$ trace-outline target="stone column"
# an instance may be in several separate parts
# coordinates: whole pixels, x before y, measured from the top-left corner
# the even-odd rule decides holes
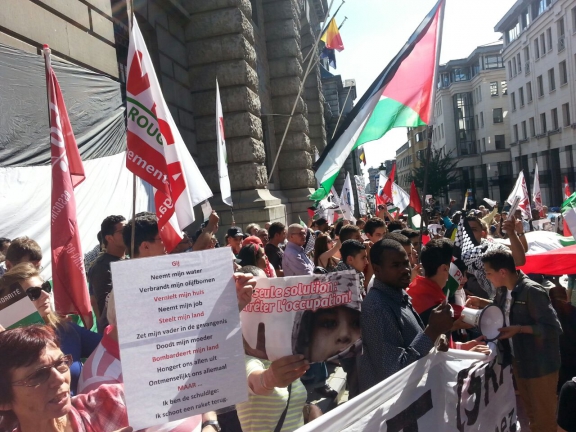
[[[262,0],[270,78],[270,88],[275,119],[276,146],[280,145],[292,107],[297,97],[304,73],[302,59],[300,32],[300,7],[295,0]],[[308,111],[302,93],[300,97],[283,145],[278,162],[280,188],[285,202],[290,204],[288,210],[288,222],[298,221],[298,217],[307,218],[306,208],[312,203],[307,198],[315,185],[314,174],[312,170],[313,154],[309,136]],[[275,154],[269,159],[274,160]]]
[[[219,180],[217,166],[215,104],[215,82],[218,77],[224,116],[224,124],[227,147],[228,167],[234,205],[236,224],[243,227],[252,222],[264,223],[268,221],[284,220],[284,206],[267,189],[267,172],[264,163],[265,157],[258,91],[257,58],[254,46],[254,34],[251,19],[252,10],[249,0],[198,0],[186,3],[186,7],[191,16],[185,32],[193,110],[197,136],[198,166],[215,195],[219,192]],[[229,226],[231,222],[229,207],[223,204],[218,196],[212,206],[221,211],[222,225]]]

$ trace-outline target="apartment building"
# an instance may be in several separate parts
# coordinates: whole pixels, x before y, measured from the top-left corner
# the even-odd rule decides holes
[[[397,165],[396,180],[398,185],[408,192],[410,188],[413,170],[421,166],[420,162],[421,156],[424,152],[427,146],[427,126],[422,126],[415,128],[408,128],[407,135],[408,141],[396,151],[396,161]]]
[[[435,99],[432,146],[445,154],[458,159],[458,180],[450,184],[448,196],[444,199],[455,199],[462,204],[465,194],[470,188],[473,205],[479,205],[484,197],[500,201],[505,199],[510,192],[513,185],[511,157],[510,159],[509,96],[505,67],[501,54],[503,44],[499,42],[477,47],[466,59],[452,60],[438,68],[438,87]]]
[[[563,177],[567,176],[573,189],[575,180],[574,171],[574,154],[576,147],[576,2],[572,0],[518,0],[497,24],[494,30],[503,34],[504,45],[502,54],[508,76],[509,105],[509,132],[511,136],[511,151],[514,177],[523,169],[530,190],[533,180],[534,166],[538,163],[540,185],[544,204],[558,206],[563,201],[562,190]]]

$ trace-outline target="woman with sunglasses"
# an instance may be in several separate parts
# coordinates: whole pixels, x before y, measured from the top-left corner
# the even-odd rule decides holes
[[[16,284],[27,294],[45,323],[54,329],[60,341],[62,351],[72,357],[72,364],[70,368],[71,378],[71,390],[74,395],[82,367],[81,359],[89,357],[101,340],[101,335],[90,331],[60,316],[53,311],[50,300],[51,284],[43,281],[37,269],[30,263],[20,263],[4,274],[0,280],[0,291],[11,288]]]
[[[129,432],[128,421],[122,385],[102,385],[96,390],[88,394],[72,397],[70,393],[72,358],[61,351],[56,333],[51,326],[33,325],[0,332],[0,431],[29,432],[45,431],[66,432]]]

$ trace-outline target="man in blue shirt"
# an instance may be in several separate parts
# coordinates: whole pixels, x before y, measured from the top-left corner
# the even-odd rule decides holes
[[[285,249],[282,264],[284,272],[284,276],[312,275],[314,270],[314,264],[305,253],[304,246],[306,242],[307,229],[298,224],[293,224],[288,227],[287,238],[288,242]]]

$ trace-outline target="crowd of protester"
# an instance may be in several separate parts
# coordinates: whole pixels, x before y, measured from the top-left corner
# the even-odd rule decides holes
[[[324,218],[288,225],[278,222],[227,228],[222,245],[218,242],[219,218],[215,211],[196,233],[187,233],[172,253],[185,253],[221,247],[230,247],[239,312],[250,302],[256,278],[310,275],[350,270],[357,272],[362,302],[360,315],[344,310],[341,316],[361,331],[363,353],[355,358],[336,361],[346,373],[349,398],[353,398],[428,354],[435,347],[474,351],[488,356],[492,351],[482,336],[461,318],[462,307],[482,308],[493,303],[502,309],[506,318],[496,347],[500,364],[512,365],[517,391],[533,431],[576,431],[576,297],[562,286],[559,279],[527,274],[515,269],[524,263],[528,248],[525,232],[535,228],[518,214],[512,217],[496,208],[457,211],[453,202],[443,211],[429,211],[423,232],[408,228],[406,218],[379,208],[377,216],[331,223]],[[36,241],[25,236],[11,240],[0,237],[0,290],[18,285],[25,291],[45,323],[0,331],[0,431],[128,431],[117,326],[110,264],[117,261],[166,255],[155,214],[146,212],[136,215],[134,225],[119,215],[108,216],[101,224],[97,247],[85,254],[85,264],[91,301],[97,325],[88,330],[70,316],[60,316],[52,309],[50,282],[41,278],[42,250]],[[311,363],[300,353],[269,361],[265,351],[244,344],[248,400],[222,413],[210,412],[148,430],[177,431],[292,431],[323,414],[318,405],[311,403],[308,390],[327,398],[336,398],[339,394],[327,384],[327,364],[322,362]],[[464,225],[477,246],[475,256],[459,255],[452,240]],[[463,274],[455,291],[446,290],[452,264]],[[504,237],[509,240],[509,247],[493,240]],[[347,334],[341,343],[355,342]]]

